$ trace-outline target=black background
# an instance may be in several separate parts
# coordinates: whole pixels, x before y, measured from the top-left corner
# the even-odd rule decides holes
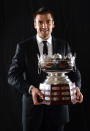
[[[89,104],[89,99],[90,99],[89,95],[90,93],[89,86],[90,60],[90,54],[89,56],[90,49],[89,45],[90,41],[90,23],[89,12],[90,12],[88,0],[73,0],[75,1],[69,0],[22,0],[24,1],[18,0],[19,1],[13,0],[2,0],[4,1],[0,1],[0,51],[0,121],[1,119],[0,126],[0,131],[22,131],[21,114],[21,110],[22,102],[21,95],[17,90],[7,84],[7,75],[8,71],[11,61],[11,59],[14,54],[17,42],[18,42],[27,38],[35,34],[35,30],[33,28],[33,24],[32,15],[35,10],[42,6],[46,6],[53,10],[55,14],[55,28],[53,33],[56,37],[60,37],[64,39],[70,40],[72,48],[76,51],[77,55],[77,65],[81,73],[82,77],[82,88],[81,90],[84,96],[84,100],[82,104],[78,104],[76,105],[70,106],[70,122],[66,125],[65,130],[66,131],[77,131],[81,130],[84,131],[88,131],[90,130],[89,121],[90,121],[89,114],[90,116],[89,109],[90,111]]]

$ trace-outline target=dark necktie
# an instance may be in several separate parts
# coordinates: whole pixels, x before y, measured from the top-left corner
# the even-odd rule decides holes
[[[49,55],[48,54],[48,50],[47,45],[47,41],[43,41],[43,45],[44,43],[43,48],[43,54]]]

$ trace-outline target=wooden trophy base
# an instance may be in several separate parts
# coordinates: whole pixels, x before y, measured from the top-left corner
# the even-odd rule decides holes
[[[44,84],[40,84],[40,89],[44,96],[44,98],[42,102],[40,103],[48,105],[53,105],[68,104],[75,104],[76,102],[76,92],[75,85],[69,84],[60,84],[54,85]]]

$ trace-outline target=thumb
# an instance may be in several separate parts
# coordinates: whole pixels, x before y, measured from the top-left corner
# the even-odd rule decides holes
[[[44,96],[43,95],[41,91],[39,89],[38,94],[38,95],[42,100]]]

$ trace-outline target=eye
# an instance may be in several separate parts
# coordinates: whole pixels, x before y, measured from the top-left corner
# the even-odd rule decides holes
[[[39,21],[39,24],[42,24],[43,22],[44,21]]]
[[[47,20],[47,24],[51,24],[52,20]]]

